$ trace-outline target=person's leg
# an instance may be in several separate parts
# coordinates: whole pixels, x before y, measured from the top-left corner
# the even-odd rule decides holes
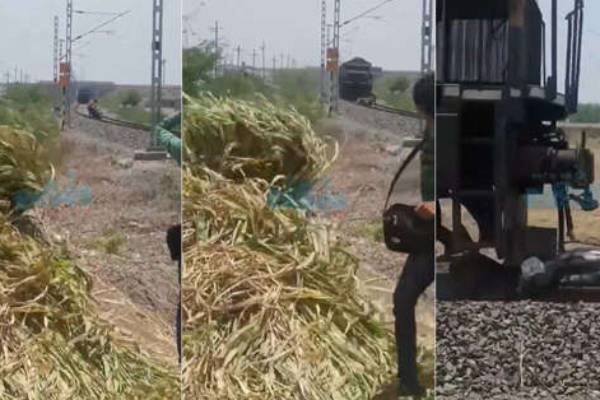
[[[398,363],[398,375],[402,384],[408,389],[419,390],[417,373],[416,356],[417,349],[416,340],[415,306],[419,297],[434,280],[434,257],[433,250],[431,254],[410,254],[397,284],[394,294],[395,333],[396,339]]]
[[[181,300],[181,258],[178,262],[179,271],[178,276],[178,281],[179,285],[178,292],[179,295],[177,303],[176,320],[176,332],[177,348],[179,360],[179,364],[181,365],[182,359],[182,323]]]

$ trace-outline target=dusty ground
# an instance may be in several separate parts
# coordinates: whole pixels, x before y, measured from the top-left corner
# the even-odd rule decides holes
[[[77,201],[78,194],[67,189],[73,185],[82,190],[91,189],[92,201],[89,205],[74,204],[43,208],[40,212],[51,233],[69,244],[69,248],[78,263],[90,273],[94,281],[94,294],[103,318],[116,325],[125,336],[151,354],[175,365],[177,361],[174,330],[175,310],[178,298],[176,265],[170,260],[165,242],[166,229],[179,221],[180,199],[180,172],[174,161],[133,162],[134,151],[144,149],[148,138],[147,133],[109,126],[98,122],[75,119],[72,129],[62,135],[63,162],[56,174],[59,192],[63,191],[69,201]]]
[[[327,188],[333,195],[340,195],[346,200],[347,206],[344,210],[330,214],[326,217],[339,224],[344,238],[349,244],[351,251],[360,259],[360,273],[364,279],[378,288],[370,290],[373,300],[383,308],[386,321],[393,326],[393,302],[392,295],[396,281],[406,260],[405,255],[388,251],[383,243],[381,224],[381,214],[391,179],[409,150],[401,148],[404,138],[419,134],[419,122],[391,114],[372,110],[342,102],[340,117],[323,122],[317,129],[321,131],[335,135],[340,144],[340,156],[328,176],[329,182]],[[435,329],[434,320],[434,301],[433,290],[431,286],[419,302],[417,312],[419,344],[427,349],[433,350]],[[417,204],[420,200],[419,163],[416,159],[398,184],[394,200]]]

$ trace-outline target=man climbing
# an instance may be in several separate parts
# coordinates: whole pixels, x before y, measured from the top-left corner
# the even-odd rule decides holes
[[[397,283],[394,294],[395,335],[396,339],[398,363],[398,396],[422,396],[425,392],[419,382],[416,359],[417,354],[415,308],[418,298],[434,280],[434,249],[433,248],[409,254],[401,275]],[[420,218],[431,221],[431,229],[433,233],[435,222],[434,166],[434,113],[435,87],[433,75],[426,75],[415,84],[413,91],[413,99],[419,113],[424,117],[426,122],[421,157],[421,195],[424,203],[417,207],[416,211]]]

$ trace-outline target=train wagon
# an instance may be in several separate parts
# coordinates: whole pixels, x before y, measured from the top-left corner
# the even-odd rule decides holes
[[[339,71],[339,77],[340,97],[344,100],[354,102],[362,98],[369,98],[373,97],[373,81],[372,64],[363,58],[357,57],[342,64]]]

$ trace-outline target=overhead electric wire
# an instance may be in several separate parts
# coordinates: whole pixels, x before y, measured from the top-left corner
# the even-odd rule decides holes
[[[340,28],[356,20],[364,17],[376,10],[393,1],[395,0],[385,0],[380,3],[370,8],[358,15],[347,20],[340,24]]]
[[[84,33],[79,35],[72,40],[72,42],[74,42],[86,36],[99,30],[103,27],[113,22],[119,18],[131,12],[130,10],[127,10],[104,22],[96,26],[88,31]]]
[[[114,12],[99,12],[80,10],[74,10],[73,12],[77,14],[81,14],[98,15],[108,15],[106,16],[113,15],[117,15],[120,13]]]

